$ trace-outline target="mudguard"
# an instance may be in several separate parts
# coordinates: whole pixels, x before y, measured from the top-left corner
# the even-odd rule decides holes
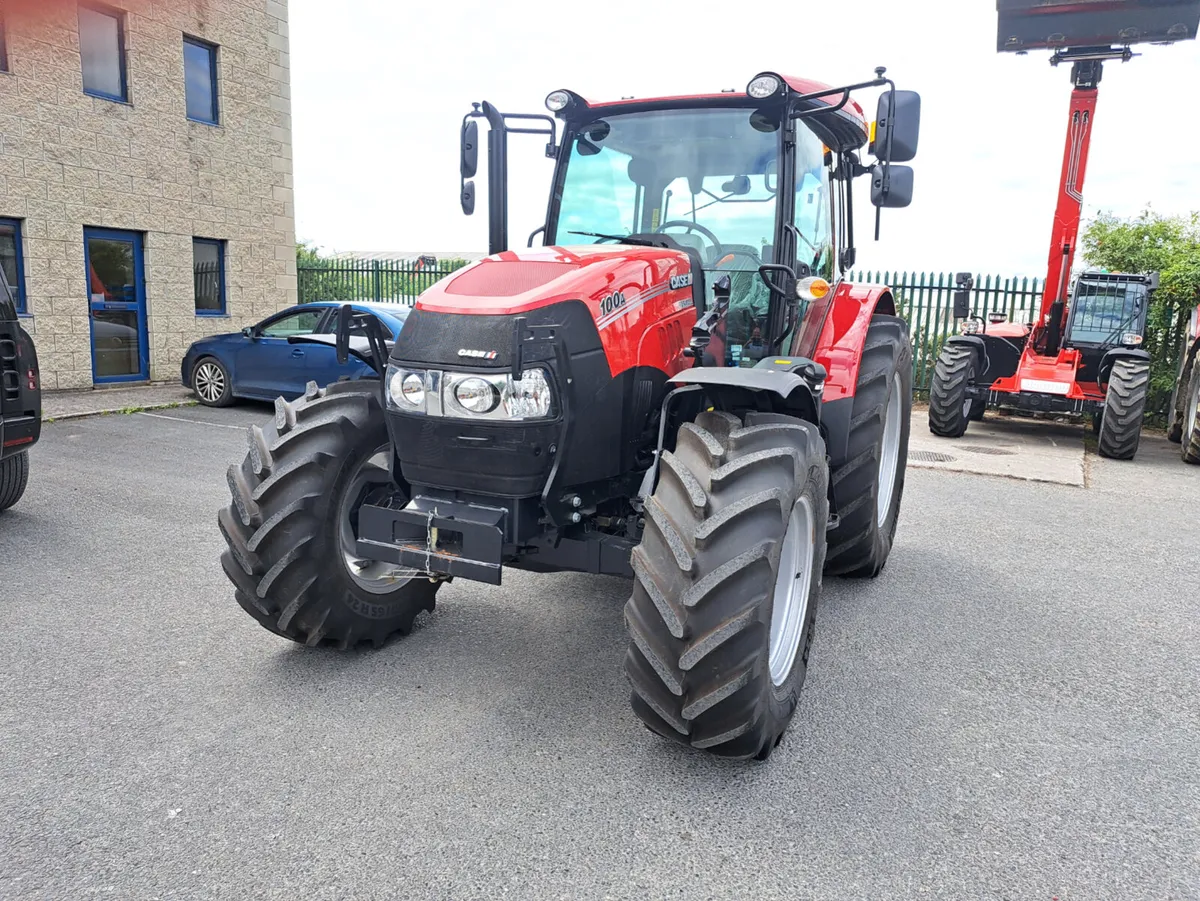
[[[805,323],[793,344],[795,352],[803,354],[801,348],[812,347],[811,359],[825,368],[827,375],[823,396],[824,404],[853,397],[856,391],[862,354],[870,322],[876,313],[896,315],[896,308],[891,290],[885,287],[852,285],[842,281],[826,302],[816,301],[805,317]]]
[[[1115,363],[1119,360],[1126,359],[1139,361],[1149,364],[1151,360],[1150,354],[1144,350],[1129,348],[1114,348],[1106,353],[1103,357],[1097,372],[1097,385],[1105,385],[1108,381],[1108,377]]]
[[[668,383],[676,386],[699,385],[709,389],[707,393],[716,397],[734,395],[743,392],[763,394],[774,411],[804,419],[820,425],[820,409],[819,398],[822,392],[822,382],[826,374],[823,367],[806,358],[792,357],[764,358],[753,368],[715,367],[697,367],[684,370],[671,378]]]

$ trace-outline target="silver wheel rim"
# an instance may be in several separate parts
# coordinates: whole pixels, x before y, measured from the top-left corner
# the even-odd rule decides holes
[[[1200,372],[1192,376],[1187,407],[1186,427],[1184,433],[1184,442],[1190,441],[1195,432],[1197,424],[1198,410],[1200,406]]]
[[[968,395],[964,399],[962,411],[964,418],[969,418],[970,416],[972,404],[972,400]]]
[[[901,394],[902,388],[900,374],[896,373],[893,379],[887,403],[882,443],[877,496],[877,522],[880,528],[884,526],[889,513],[895,486],[899,458],[902,415],[901,406]],[[970,403],[969,398],[964,405],[964,411],[969,411]]]
[[[343,496],[339,512],[339,539],[346,572],[358,587],[371,594],[387,594],[406,584],[420,573],[416,570],[401,567],[391,562],[363,559],[356,551],[356,535],[353,518],[370,488],[390,484],[390,477],[388,469],[390,445],[383,445],[361,463],[353,474]]]
[[[807,498],[801,498],[794,506],[783,540],[773,598],[768,662],[770,675],[775,686],[782,685],[792,670],[803,636],[810,599],[810,591],[815,552],[814,518],[811,504]]]
[[[212,362],[204,362],[195,370],[195,390],[202,400],[212,403],[217,402],[223,395],[225,391],[225,376],[220,366]]]

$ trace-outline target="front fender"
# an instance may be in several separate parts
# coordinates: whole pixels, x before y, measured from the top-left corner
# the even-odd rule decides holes
[[[896,309],[892,292],[886,287],[853,285],[842,281],[826,303],[817,302],[809,309],[794,345],[795,351],[802,354],[801,348],[813,347],[812,359],[826,369],[827,375],[823,395],[824,403],[850,398],[855,395],[865,340],[872,319],[876,313],[895,315]]]
[[[747,405],[753,395],[759,395],[773,411],[797,417],[819,424],[821,383],[826,373],[821,366],[808,359],[787,357],[789,358],[766,358],[753,368],[713,367],[697,367],[684,370],[671,377],[670,383],[676,386],[701,385],[708,396],[722,407],[732,409]]]
[[[1150,354],[1144,350],[1128,348],[1114,348],[1106,353],[1102,359],[1097,372],[1097,385],[1104,385],[1108,382],[1108,378],[1114,365],[1118,360],[1125,359],[1135,360],[1149,364],[1151,360]]]

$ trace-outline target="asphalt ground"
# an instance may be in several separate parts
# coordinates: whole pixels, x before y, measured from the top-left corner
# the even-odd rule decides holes
[[[616,579],[509,573],[500,589],[458,581],[439,593],[438,610],[411,635],[380,651],[330,652],[295,647],[261,629],[237,607],[220,566],[216,510],[228,500],[224,469],[245,452],[244,425],[270,415],[269,407],[191,408],[48,423],[34,452],[27,497],[0,521],[0,899],[493,899],[685,898],[690,899],[1200,899],[1200,468],[1185,467],[1166,443],[1148,438],[1132,465],[1086,458],[1086,488],[911,469],[892,561],[875,582],[828,580],[822,597],[808,681],[792,732],[767,764],[720,763],[649,734],[628,710],[621,611],[628,585]]]

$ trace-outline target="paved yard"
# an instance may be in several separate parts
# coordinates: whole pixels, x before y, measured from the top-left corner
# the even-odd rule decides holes
[[[686,898],[691,899],[1200,899],[1200,551],[1200,469],[1183,467],[1166,444],[1149,440],[1133,465],[1086,459],[1088,488],[912,469],[896,550],[878,581],[826,583],[808,683],[794,729],[768,765],[726,764],[668,745],[643,729],[627,709],[620,610],[627,588],[620,580],[511,574],[500,589],[456,582],[439,594],[439,609],[411,636],[381,651],[340,654],[295,648],[260,629],[237,607],[216,561],[222,546],[214,515],[227,496],[223,469],[244,452],[241,425],[266,415],[264,407],[190,408],[47,424],[24,503],[0,519],[0,735],[0,899]]]

